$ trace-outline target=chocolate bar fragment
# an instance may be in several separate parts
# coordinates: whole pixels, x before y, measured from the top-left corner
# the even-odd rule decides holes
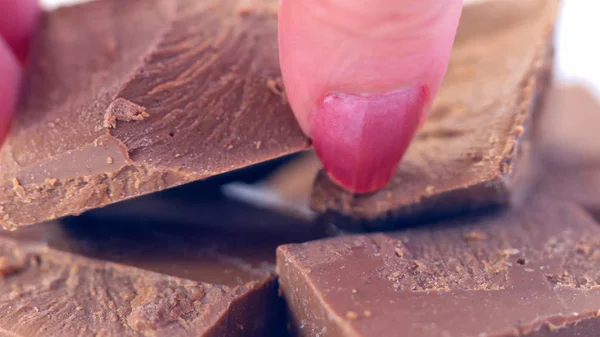
[[[485,336],[568,337],[597,336],[600,329],[600,228],[585,211],[573,204],[540,198],[531,200],[523,209],[510,209],[482,216],[402,231],[366,235],[346,236],[300,244],[282,246],[278,250],[277,264],[281,287],[289,306],[291,321],[297,336],[382,336],[399,335],[418,337],[478,337]]]
[[[270,333],[272,327],[269,322],[272,308],[270,301],[277,298],[275,281],[274,277],[248,283],[234,288],[172,277],[121,265],[93,260],[46,248],[22,246],[1,238],[0,245],[3,278],[0,311],[0,327],[11,336],[89,336],[103,334],[109,336],[144,336],[148,335],[165,336],[252,336]]]
[[[47,223],[24,227],[14,232],[5,232],[0,235],[0,335],[36,337],[41,336],[276,336],[287,336],[284,304],[277,292],[277,283],[274,268],[276,246],[286,242],[297,242],[289,237],[275,233],[257,233],[238,230],[237,234],[212,230],[185,223],[125,219],[108,221],[94,212],[74,218],[64,219],[65,224]],[[264,210],[260,216],[253,213],[259,220],[271,216]],[[287,223],[280,218],[282,227]],[[249,214],[240,208],[239,212]],[[226,210],[231,214],[235,209]]]
[[[557,1],[495,1],[479,3],[465,8],[447,74],[431,112],[412,144],[389,185],[379,192],[365,195],[356,195],[340,188],[321,173],[317,179],[312,198],[312,207],[337,225],[346,229],[380,229],[384,226],[402,226],[409,222],[458,213],[462,211],[507,203],[511,197],[522,155],[522,145],[527,137],[528,120],[537,108],[549,80],[553,56],[552,31],[557,9]],[[399,221],[369,222],[376,219],[387,219],[392,217]]]
[[[535,189],[537,193],[543,194],[558,199],[572,201],[583,207],[591,213],[598,219],[600,219],[600,167],[584,168],[563,168],[551,167],[545,172],[541,172],[536,182]]]
[[[548,98],[548,103],[536,128],[535,145],[539,158],[539,162],[536,173],[535,191],[559,199],[573,201],[584,207],[596,217],[600,220],[600,138],[597,134],[597,127],[600,123],[600,103],[593,93],[587,88],[581,85],[569,85],[571,86],[553,88]]]
[[[204,178],[305,149],[310,145],[299,128],[285,99],[278,63],[276,31],[277,2],[269,0],[246,2],[234,0],[215,1],[177,0],[100,0],[44,13],[33,47],[19,110],[11,132],[0,153],[0,226],[11,228],[74,214],[122,200]]]
[[[557,85],[550,90],[545,108],[536,126],[535,141],[536,150],[546,169],[550,167],[558,167],[568,169],[600,167],[600,136],[598,136],[597,129],[600,124],[600,101],[591,89],[582,84],[572,84],[567,86],[563,85]]]

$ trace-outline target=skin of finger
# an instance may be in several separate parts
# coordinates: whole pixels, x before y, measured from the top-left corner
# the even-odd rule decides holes
[[[2,143],[5,137],[16,106],[22,73],[20,65],[12,52],[4,40],[0,37],[0,74],[3,76],[0,76],[0,144]]]
[[[310,136],[311,117],[316,103],[329,92],[366,93],[383,93],[410,85],[421,84],[426,85],[433,97],[439,87],[447,66],[462,7],[462,0],[441,1],[437,0],[306,0],[302,1],[284,0],[281,5],[279,19],[280,60],[286,90],[290,103],[303,130]]]
[[[38,0],[0,0],[0,34],[13,51],[22,62],[25,59],[29,44],[29,41],[33,33],[40,11]]]

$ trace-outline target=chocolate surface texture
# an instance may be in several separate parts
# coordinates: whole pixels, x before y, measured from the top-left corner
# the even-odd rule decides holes
[[[6,228],[41,222],[207,177],[304,149],[309,145],[296,123],[283,93],[278,63],[276,31],[277,1],[197,0],[101,0],[43,13],[25,80],[24,94],[11,133],[0,151],[0,224]]]
[[[278,292],[275,270],[275,250],[280,244],[306,241],[324,237],[321,232],[315,231],[312,223],[226,199],[220,191],[220,186],[230,179],[248,181],[259,179],[274,168],[253,167],[218,178],[196,182],[158,193],[137,198],[57,221],[22,227],[15,232],[0,232],[0,336],[40,336],[287,336],[287,330],[284,304]]]
[[[474,218],[441,223],[433,227],[377,234],[348,236],[279,247],[277,264],[281,287],[290,307],[292,322],[298,336],[387,336],[392,330],[395,334],[417,337],[429,337],[534,336],[539,337],[596,336],[600,330],[600,228],[584,210],[572,204],[544,199],[540,197],[521,210],[513,209]]]
[[[537,107],[550,77],[553,55],[552,34],[557,8],[557,1],[498,1],[465,7],[446,77],[427,120],[409,149],[390,184],[381,191],[366,195],[355,195],[338,187],[322,173],[317,179],[311,206],[317,211],[333,217],[346,216],[339,224],[349,223],[348,218],[369,220],[393,217],[400,220],[446,215],[485,206],[506,204],[511,197],[521,159],[530,118]]]
[[[552,136],[553,125],[564,125],[564,108],[539,112],[550,76],[553,56],[552,30],[557,8],[555,0],[501,0],[465,7],[448,75],[431,112],[390,185],[376,194],[356,196],[342,190],[321,174],[315,185],[312,206],[323,214],[369,221],[382,218],[389,227],[402,227],[408,219],[459,212],[491,205],[505,205],[517,193],[514,184],[525,174],[534,174],[535,189],[525,202],[394,232],[321,238],[324,232],[315,224],[261,210],[222,197],[219,182],[206,181],[131,200],[125,200],[305,149],[309,144],[300,131],[285,100],[278,67],[276,37],[276,0],[101,0],[45,13],[36,40],[18,116],[0,155],[0,225],[14,228],[121,202],[71,218],[24,227],[17,231],[0,233],[0,336],[287,336],[288,330],[282,295],[286,298],[291,331],[297,336],[340,337],[404,336],[419,337],[597,337],[600,331],[600,227],[580,205],[590,208],[586,194],[560,186],[580,186],[566,178],[570,169],[596,171],[596,147],[586,142],[580,124],[567,128],[574,131]],[[287,182],[312,170],[300,164],[263,181],[262,186],[280,187],[280,194],[303,204],[307,190]],[[527,165],[528,148],[533,148],[534,159],[552,168],[544,172]],[[531,117],[540,117],[542,122],[531,127]]]
[[[17,336],[242,336],[284,336],[286,331],[283,303],[277,293],[277,283],[274,271],[275,247],[284,242],[297,241],[273,235],[217,232],[185,224],[126,220],[108,222],[90,215],[64,220],[65,224],[47,223],[27,227],[12,233],[5,232],[0,237],[0,335]]]

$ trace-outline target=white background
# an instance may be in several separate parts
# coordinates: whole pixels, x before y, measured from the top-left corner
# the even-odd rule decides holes
[[[600,33],[600,0],[563,0],[563,8],[559,21],[557,33],[557,47],[556,74],[558,82],[583,82],[589,85],[595,93],[600,94],[600,46],[596,33]],[[82,1],[80,0],[41,0],[45,7],[52,7]],[[482,0],[464,0],[468,2],[480,1]]]

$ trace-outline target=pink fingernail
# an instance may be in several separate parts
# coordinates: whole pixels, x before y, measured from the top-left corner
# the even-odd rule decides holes
[[[355,193],[367,193],[376,191],[386,186],[393,176],[400,161],[407,149],[423,116],[428,94],[426,86],[415,86],[387,93],[362,95],[339,93],[331,93],[324,97],[315,110],[312,123],[313,144],[330,178],[343,187]]]

